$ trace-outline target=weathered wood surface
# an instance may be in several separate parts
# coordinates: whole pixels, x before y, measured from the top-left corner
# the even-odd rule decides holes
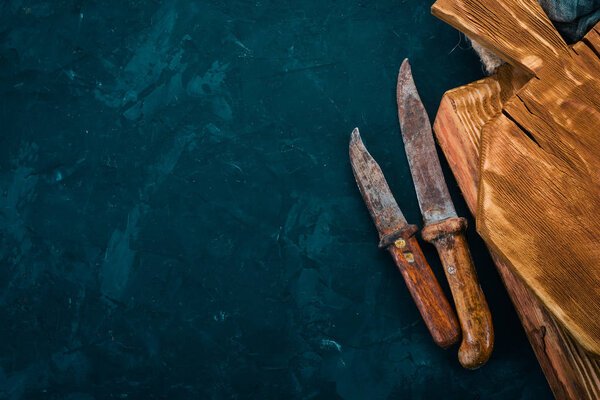
[[[433,8],[435,14],[476,39],[516,67],[530,74],[532,78],[503,104],[502,111],[483,127],[481,137],[477,219],[477,230],[485,240],[542,302],[545,306],[583,348],[591,353],[600,354],[600,229],[594,217],[600,209],[600,134],[600,61],[591,50],[579,52],[568,47],[556,31],[535,0],[438,0]],[[598,35],[594,30],[580,47],[596,39]]]
[[[434,132],[458,183],[471,212],[475,214],[477,207],[477,198],[479,150],[482,129],[485,124],[500,113],[503,105],[515,92],[527,82],[529,77],[508,65],[501,68],[494,76],[448,91],[442,99],[434,124]],[[600,363],[588,355],[556,322],[535,296],[500,259],[492,250],[490,252],[522,323],[536,356],[554,394],[557,399],[600,399]],[[582,54],[579,48],[575,50]]]

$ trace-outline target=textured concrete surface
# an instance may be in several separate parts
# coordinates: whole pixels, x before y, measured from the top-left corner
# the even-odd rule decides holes
[[[377,249],[377,235],[354,182],[346,152],[351,129],[358,125],[368,148],[381,165],[409,222],[422,224],[395,116],[395,77],[402,58],[409,57],[425,105],[432,117],[444,91],[483,76],[479,62],[456,31],[429,15],[430,1],[158,1],[114,0],[100,2],[7,0],[0,5],[0,368],[0,399],[428,399],[543,399],[551,395],[510,302],[481,241],[470,228],[470,244],[496,327],[496,349],[489,363],[478,371],[465,371],[457,364],[456,347],[445,351],[434,346],[390,257]],[[422,246],[435,271],[444,277],[433,246]],[[462,216],[468,212],[450,175],[449,186]]]

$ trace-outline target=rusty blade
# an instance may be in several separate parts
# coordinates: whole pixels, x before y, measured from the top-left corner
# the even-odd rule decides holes
[[[408,59],[405,59],[399,71],[397,89],[398,114],[403,138],[413,180],[425,225],[451,217],[457,216],[443,176],[435,145],[430,122],[414,83]]]
[[[378,164],[369,153],[365,147],[361,139],[358,128],[355,128],[352,133],[349,148],[350,158],[355,178],[360,191],[378,231],[381,238],[389,234],[397,231],[408,224],[391,192],[383,174]]]

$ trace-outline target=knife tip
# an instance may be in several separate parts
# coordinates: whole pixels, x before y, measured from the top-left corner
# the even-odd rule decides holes
[[[399,69],[398,76],[398,87],[400,87],[405,79],[406,79],[406,77],[411,75],[411,67],[408,58],[405,58],[401,65]]]
[[[405,58],[402,63],[400,69],[401,70],[405,68],[410,68],[409,58]]]
[[[360,153],[364,145],[361,138],[358,128],[356,128],[352,131],[350,140],[349,147],[350,158],[353,159],[356,155],[356,153]]]
[[[403,62],[399,70],[397,84],[397,89],[396,93],[398,106],[399,116],[404,112],[404,99],[415,96],[418,97],[418,94],[414,82],[412,75],[411,66],[407,57]]]
[[[355,143],[361,140],[360,134],[358,128],[354,128],[354,129],[351,134],[351,138],[350,143],[351,144]]]

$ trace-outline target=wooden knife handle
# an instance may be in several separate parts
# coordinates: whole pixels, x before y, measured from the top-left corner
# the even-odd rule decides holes
[[[463,218],[449,218],[438,223],[426,226],[422,231],[423,239],[435,245],[444,266],[444,270],[451,290],[462,330],[462,341],[459,351],[459,360],[462,366],[468,369],[474,369],[483,365],[489,358],[493,349],[494,335],[490,311],[477,278],[470,252],[467,245],[464,233],[468,222]]]
[[[412,297],[436,344],[444,349],[458,342],[461,334],[457,318],[424,256],[414,235],[417,229],[413,225],[387,247],[402,275]]]

